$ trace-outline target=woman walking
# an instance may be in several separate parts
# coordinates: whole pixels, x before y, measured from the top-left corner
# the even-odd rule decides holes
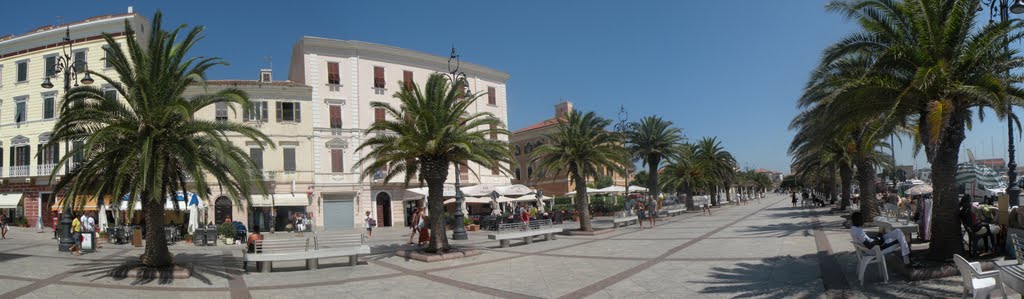
[[[636,211],[637,217],[637,222],[639,226],[640,229],[644,228],[643,227],[643,222],[645,217],[645,213],[646,209],[644,204],[643,201],[638,199],[635,205],[634,206]]]
[[[8,219],[6,211],[2,212],[4,213],[0,213],[0,239],[6,239],[6,234],[8,230],[8,223],[9,219]]]
[[[411,217],[410,218],[410,224],[411,230],[408,242],[411,246],[413,244],[413,238],[423,225],[423,222],[420,216],[419,208],[413,208]]]
[[[419,235],[418,245],[423,246],[427,245],[429,241],[430,237],[430,233],[426,224],[427,220],[423,210],[419,215],[420,222]]]

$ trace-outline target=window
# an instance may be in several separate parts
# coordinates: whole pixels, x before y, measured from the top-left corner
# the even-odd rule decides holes
[[[74,154],[72,158],[72,162],[76,163],[76,164],[81,162],[84,161],[84,142],[82,141],[74,141],[72,144],[73,149],[75,150]]]
[[[284,171],[294,172],[296,169],[295,152],[295,148],[283,148],[284,167]]]
[[[268,106],[267,102],[253,102],[253,108],[244,111],[243,119],[246,121],[250,121],[265,122],[268,120]]]
[[[104,97],[108,99],[116,100],[118,97],[118,92],[116,89],[110,88],[106,88],[108,89],[104,89]]]
[[[460,162],[460,166],[459,171],[461,180],[465,181],[469,179],[469,167],[468,162],[462,161],[464,162]]]
[[[16,105],[15,116],[15,123],[22,123],[27,121],[26,100],[27,99],[23,98],[19,100],[15,100]]]
[[[493,87],[488,87],[488,104],[491,105],[496,105],[496,89]]]
[[[109,47],[105,46],[103,47],[104,51],[104,67],[107,68],[112,68],[113,66],[110,60],[110,53],[108,52],[110,49]]]
[[[491,170],[491,174],[494,175],[499,175],[500,173],[499,168],[495,167],[492,167]]]
[[[223,122],[228,120],[228,107],[227,103],[220,102],[215,104],[215,120]]]
[[[259,82],[271,82],[271,74],[269,73],[262,73],[261,76],[261,81]]]
[[[30,162],[30,146],[26,145],[21,146],[11,147],[10,158],[10,166],[28,166]]]
[[[44,97],[43,102],[43,119],[53,119],[54,117],[54,100],[55,100],[53,95],[48,95]]]
[[[381,88],[381,89],[385,88],[385,81],[384,68],[382,67],[374,67],[374,76],[373,87],[376,88]]]
[[[78,51],[73,54],[74,56],[74,68],[76,71],[76,73],[81,73],[85,71],[86,69],[86,51]]]
[[[331,152],[332,164],[331,162],[332,168],[332,172],[336,173],[340,173],[344,172],[343,151],[342,149],[332,149]]]
[[[44,58],[44,66],[45,76],[47,77],[51,77],[55,75],[55,72],[56,56],[50,56]]]
[[[278,101],[280,102],[276,102],[277,114],[277,122],[301,122],[301,108],[300,103],[296,102],[282,102]]]
[[[495,124],[491,124],[489,125],[490,133],[490,139],[495,140],[499,139],[498,138],[498,135],[497,128]]]
[[[329,105],[330,123],[330,128],[334,128],[338,129],[342,128],[342,114],[340,105]]]
[[[516,144],[518,145],[515,145],[515,156],[517,156],[521,155],[521,149],[520,145]]]
[[[28,63],[27,61],[17,62],[17,78],[16,82],[27,82],[28,78]]]
[[[59,146],[55,146],[47,147],[41,144],[38,144],[37,148],[39,155],[37,155],[37,165],[56,164],[59,160]]]
[[[532,177],[533,169],[531,165],[529,168],[528,166],[527,173],[527,178],[530,179]]]
[[[375,108],[374,113],[375,111],[375,122],[381,122],[385,121],[385,110],[382,108]]]
[[[404,86],[407,91],[411,91],[414,89],[413,76],[413,72],[409,71],[404,71],[403,74],[403,82]]]
[[[263,149],[261,148],[250,148],[250,158],[253,162],[257,169],[262,170],[263,170]]]
[[[517,180],[521,180],[521,172],[520,168],[516,168],[515,171],[515,179]]]
[[[340,85],[340,77],[339,64],[336,62],[328,62],[327,68],[328,70],[328,84],[335,85]]]

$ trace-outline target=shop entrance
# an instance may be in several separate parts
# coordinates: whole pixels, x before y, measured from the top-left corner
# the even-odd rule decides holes
[[[388,227],[392,226],[391,200],[389,194],[385,192],[379,192],[376,198],[376,208],[377,212],[376,219],[378,222],[378,226]]]
[[[224,223],[226,219],[233,219],[233,212],[231,200],[223,196],[218,198],[215,202],[215,218],[213,223],[217,224]]]

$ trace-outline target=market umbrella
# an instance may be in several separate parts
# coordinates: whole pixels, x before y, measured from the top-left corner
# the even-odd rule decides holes
[[[923,184],[919,185],[916,185],[906,190],[905,193],[908,195],[914,195],[931,194],[933,190],[933,187],[929,184]]]
[[[956,174],[956,181],[958,185],[976,183],[982,188],[989,189],[998,188],[1000,184],[999,181],[999,174],[990,168],[973,162],[966,162],[958,164]]]
[[[99,211],[97,216],[98,218],[98,226],[100,231],[106,231],[108,224],[106,213],[107,211],[107,205],[104,199],[102,198],[98,200]]]

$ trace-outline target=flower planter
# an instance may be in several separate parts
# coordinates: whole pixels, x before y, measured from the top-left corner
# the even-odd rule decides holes
[[[469,225],[466,227],[468,231],[476,231],[480,230],[480,225],[472,224],[474,225]]]
[[[226,238],[228,237],[224,238],[224,243],[227,245],[233,245],[234,243],[234,238]]]

